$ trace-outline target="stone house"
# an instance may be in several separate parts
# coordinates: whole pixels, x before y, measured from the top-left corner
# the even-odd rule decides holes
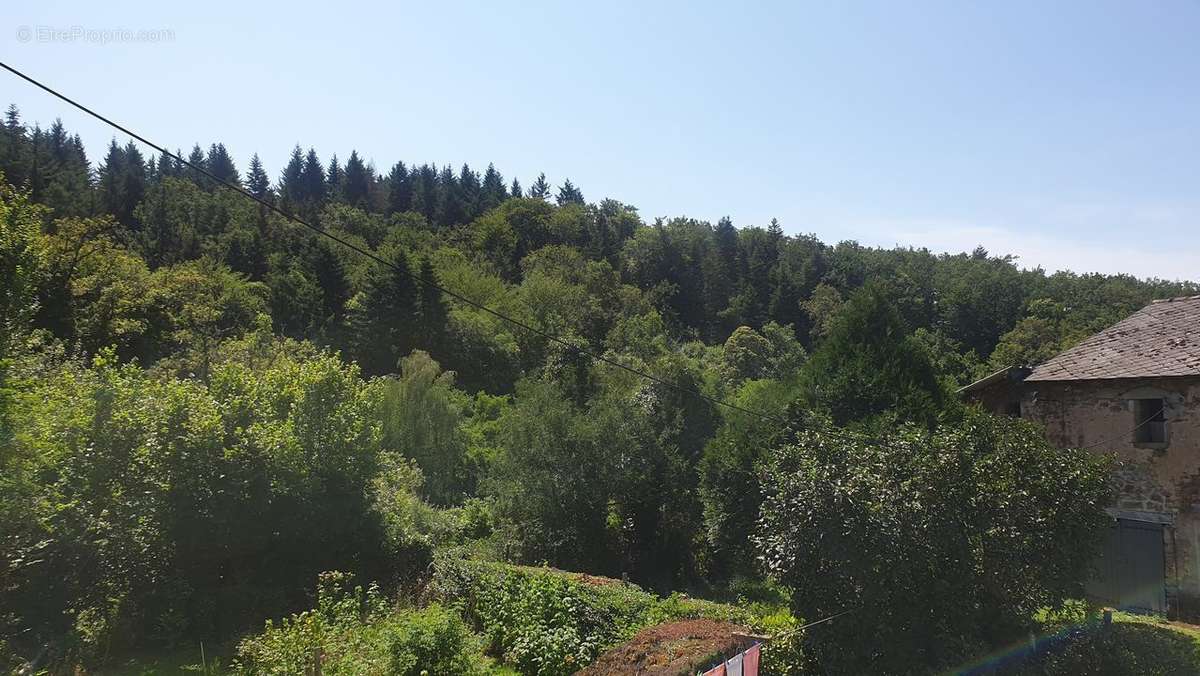
[[[1115,503],[1106,511],[1113,517],[1112,532],[1088,591],[1106,604],[1191,618],[1200,617],[1200,295],[1155,302],[1035,368],[1007,368],[959,390],[964,397],[996,413],[1019,416],[1044,426],[1049,439],[1057,445],[1116,455],[1118,462]]]

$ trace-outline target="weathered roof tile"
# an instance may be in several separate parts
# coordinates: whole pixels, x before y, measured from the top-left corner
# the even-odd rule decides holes
[[[1083,380],[1177,376],[1200,376],[1200,295],[1155,301],[1124,320],[1100,332],[1035,368],[1026,380],[1035,381]]]

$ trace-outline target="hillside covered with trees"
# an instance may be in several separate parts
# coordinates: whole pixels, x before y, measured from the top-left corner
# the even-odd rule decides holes
[[[718,596],[761,583],[781,590],[790,624],[870,603],[872,611],[822,626],[801,649],[771,658],[788,673],[909,673],[948,668],[1027,634],[1035,613],[1078,597],[1106,495],[1106,462],[1085,453],[1052,449],[1032,427],[962,408],[953,390],[1002,366],[1039,362],[1156,298],[1200,293],[1195,283],[1023,269],[1007,255],[876,248],[785,233],[782,224],[739,225],[680,217],[645,222],[634,205],[585,195],[586,186],[432,163],[373,167],[356,151],[323,157],[298,145],[276,177],[257,158],[239,168],[221,142],[192,148],[187,161],[388,262],[387,267],[276,214],[181,163],[116,142],[90,160],[79,137],[57,122],[45,128],[25,123],[13,105],[0,136],[0,304],[0,669],[32,659],[56,669],[93,669],[129,652],[198,641],[230,642],[262,629],[262,622],[320,604],[314,613],[243,642],[237,667],[251,673],[284,673],[282,653],[310,649],[305,622],[331,622],[364,642],[419,634],[450,651],[483,652],[526,673],[569,673],[598,654],[586,630],[541,647],[553,660],[534,659],[465,596],[461,560],[540,565],[629,581],[659,595],[681,590]],[[487,575],[471,593],[504,602],[525,584],[548,599],[558,583]],[[693,605],[663,608],[639,597],[638,622],[694,612]],[[606,620],[608,639],[632,633],[634,620]],[[421,673],[419,659],[379,673]],[[452,670],[484,669],[465,657]],[[568,344],[628,368],[598,362]]]

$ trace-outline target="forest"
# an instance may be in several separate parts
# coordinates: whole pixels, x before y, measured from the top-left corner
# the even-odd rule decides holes
[[[955,389],[1004,366],[1038,363],[1157,298],[1200,293],[1195,282],[1026,269],[1004,254],[876,248],[786,232],[778,221],[758,225],[677,217],[644,220],[635,206],[608,198],[591,201],[570,179],[507,178],[498,169],[402,162],[380,170],[353,149],[341,158],[296,146],[276,179],[256,156],[240,168],[221,142],[193,146],[185,163],[115,140],[95,158],[60,120],[47,127],[25,122],[15,104],[6,111],[0,148],[0,669],[97,674],[133,655],[206,645],[231,673],[310,673],[315,658],[325,673],[572,673],[642,625],[672,617],[718,615],[764,631],[786,629],[849,609],[863,609],[767,648],[768,673],[931,673],[956,668],[1079,611],[1082,579],[1097,547],[1110,470],[1105,457],[1051,447],[1034,427],[963,406]],[[1139,667],[1123,646],[1080,646],[1021,668],[1031,673],[1073,673],[1098,653]],[[582,591],[555,570],[621,580],[623,592]],[[220,184],[223,180],[373,256],[369,258]]]

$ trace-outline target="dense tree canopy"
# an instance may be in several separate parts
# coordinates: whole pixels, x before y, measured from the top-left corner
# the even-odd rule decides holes
[[[498,167],[396,162],[382,173],[356,148],[327,158],[297,143],[283,167],[270,171],[256,154],[244,168],[221,142],[194,145],[186,160],[388,262],[384,266],[295,224],[168,156],[146,157],[135,144],[113,141],[93,162],[63,123],[30,127],[11,106],[0,134],[0,646],[35,654],[48,644],[65,666],[100,664],[113,649],[200,637],[230,639],[260,620],[300,609],[318,573],[338,568],[415,596],[434,549],[625,577],[658,590],[716,587],[767,571],[792,589],[796,614],[810,618],[866,598],[889,624],[858,623],[827,636],[825,663],[852,670],[886,664],[945,665],[967,640],[986,644],[1011,638],[1023,613],[1064,599],[1084,562],[1102,468],[1084,455],[1054,454],[1036,433],[960,410],[952,390],[994,368],[1038,362],[1155,298],[1198,293],[1196,283],[1024,269],[984,250],[955,254],[824,242],[771,221],[761,226],[675,217],[644,222],[635,207],[540,175],[508,180]],[[869,655],[834,648],[878,637],[890,630],[896,648]],[[884,445],[844,441],[841,425],[868,435],[899,427]],[[946,608],[927,589],[949,584],[969,608]],[[1049,546],[1054,537],[1080,545],[1070,557]],[[590,359],[578,347],[629,370]]]

